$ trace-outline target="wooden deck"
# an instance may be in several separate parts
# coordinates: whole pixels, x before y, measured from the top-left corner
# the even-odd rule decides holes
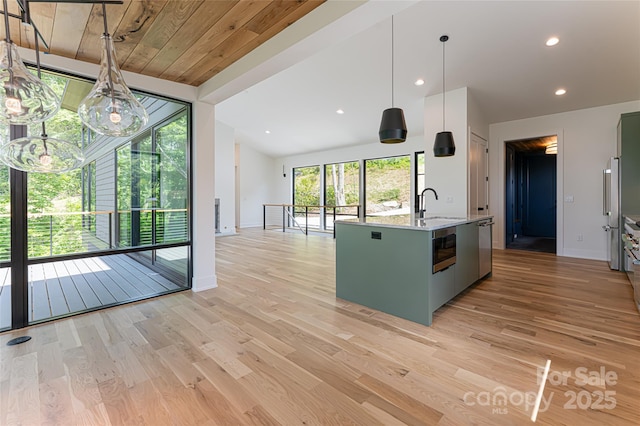
[[[181,288],[181,287],[126,255],[105,256],[32,265],[29,268],[29,321],[37,321],[66,314],[139,299]],[[11,287],[10,268],[2,268],[0,272],[0,328],[10,327],[11,319],[10,297]]]

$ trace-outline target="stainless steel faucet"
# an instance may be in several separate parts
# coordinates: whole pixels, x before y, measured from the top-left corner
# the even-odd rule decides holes
[[[428,187],[423,190],[420,195],[419,210],[419,217],[420,219],[424,218],[425,212],[426,214],[425,195],[425,191],[430,191],[434,192],[435,200],[438,200],[438,196],[436,192],[433,188]]]

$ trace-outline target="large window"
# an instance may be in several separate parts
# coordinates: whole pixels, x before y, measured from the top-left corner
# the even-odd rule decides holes
[[[293,204],[298,205],[320,205],[320,189],[321,185],[320,178],[320,166],[312,166],[308,167],[293,168],[294,183]]]
[[[191,282],[189,215],[190,171],[188,158],[190,138],[189,107],[183,103],[144,94],[135,94],[145,106],[151,105],[149,126],[129,140],[96,134],[83,127],[76,113],[77,103],[94,83],[46,71],[42,77],[62,99],[62,109],[46,123],[47,136],[83,146],[86,159],[84,167],[65,173],[50,174],[11,172],[4,166],[0,167],[0,328],[21,327],[48,319],[131,301],[188,288]],[[41,135],[42,124],[26,127],[27,133]],[[11,234],[25,229],[26,237],[11,241]],[[10,253],[24,253],[28,255],[10,258]],[[21,134],[26,130],[17,127],[14,133]],[[9,133],[1,128],[3,136]]]
[[[10,253],[11,236],[10,221],[10,193],[9,170],[8,166],[0,165],[0,266],[0,330],[6,329],[11,326],[11,282]]]
[[[415,152],[415,193],[414,211],[419,214],[419,205],[420,195],[425,188],[425,152]]]
[[[324,166],[325,172],[325,200],[324,204],[327,206],[354,206],[359,204],[360,176],[360,165],[358,161],[329,164]],[[333,223],[334,219],[345,219],[349,217],[355,218],[358,214],[358,207],[338,207],[333,209],[325,207],[324,214],[325,229],[333,229]]]
[[[155,132],[155,149],[159,163],[158,182],[156,206],[158,210],[157,219],[158,219],[156,241],[163,243],[170,243],[187,241],[188,235],[187,207],[188,203],[187,156],[187,115],[184,113],[158,127]]]
[[[317,207],[301,207],[304,206],[318,206],[322,203],[320,202],[321,188],[321,181],[320,166],[312,166],[308,167],[293,168],[293,204],[298,207],[294,207],[290,225],[295,226],[320,229],[320,209]]]
[[[0,164],[0,262],[6,262],[10,260],[10,223],[10,192],[9,169],[7,166]]]
[[[411,198],[411,159],[410,155],[365,160],[365,194],[366,216],[405,216],[410,214]]]
[[[28,257],[33,258],[82,252],[86,251],[87,244],[83,230],[83,222],[86,218],[82,213],[82,171],[77,169],[70,172],[53,174],[29,173],[27,186],[28,232]],[[62,107],[54,117],[46,121],[46,131],[49,136],[75,144],[80,148],[83,131],[83,126],[75,110]],[[69,80],[67,77],[44,71],[41,78],[63,100]],[[42,131],[42,124],[31,124],[28,128],[29,135],[40,135]]]
[[[188,241],[187,204],[188,200],[187,157],[187,114],[182,113],[127,144],[117,149],[117,247],[132,247]]]

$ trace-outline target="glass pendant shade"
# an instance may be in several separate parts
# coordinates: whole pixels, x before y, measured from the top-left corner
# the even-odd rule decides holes
[[[379,136],[381,143],[393,144],[394,143],[401,143],[406,140],[407,130],[403,110],[399,108],[390,108],[383,111],[381,123],[379,131]]]
[[[72,143],[57,139],[44,136],[37,137],[27,137],[15,139],[3,144],[0,148],[0,160],[10,167],[27,172],[48,173],[58,173],[70,171],[81,166],[84,161],[84,157],[79,147]]]
[[[132,135],[139,131],[148,122],[148,116],[144,107],[134,96],[125,84],[121,71],[118,67],[112,37],[105,33],[102,37],[103,50],[98,78],[90,93],[83,99],[78,108],[78,113],[82,122],[88,127],[100,134],[119,137]]]
[[[43,122],[57,113],[60,106],[60,100],[53,90],[30,72],[22,61],[14,43],[4,40],[0,42],[0,119],[8,124],[23,125]]]
[[[455,153],[455,145],[453,137],[452,132],[448,131],[444,131],[436,134],[436,136],[433,148],[434,156],[437,157],[442,157],[453,156]]]

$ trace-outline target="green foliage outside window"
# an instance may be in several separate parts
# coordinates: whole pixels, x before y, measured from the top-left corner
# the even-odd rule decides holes
[[[343,205],[355,205],[359,204],[359,175],[360,171],[359,162],[352,162],[331,164],[325,165],[325,183],[326,187],[325,198],[325,204],[330,206]],[[339,213],[343,209],[338,209]]]
[[[311,167],[294,168],[294,204],[299,205],[320,205],[320,166],[315,166]]]
[[[10,196],[9,173],[9,167],[0,164],[0,261],[6,261],[10,259]]]
[[[150,136],[131,149],[131,143],[116,151],[118,168],[117,173],[117,208],[121,211],[120,224],[121,247],[131,245],[131,208],[151,209],[155,208],[186,209],[188,189],[187,170],[188,121],[185,112],[156,130],[156,152],[152,148]],[[81,169],[61,174],[28,173],[28,256],[35,257],[85,252],[91,249],[88,244],[96,244],[96,217],[87,215],[69,214],[96,210],[96,163],[92,162]],[[82,145],[82,125],[75,111],[62,109],[45,123],[47,136]],[[10,241],[10,208],[9,167],[0,166],[0,261],[9,261]],[[187,214],[183,211],[175,213],[156,213],[157,243],[187,241]],[[69,78],[43,71],[42,79],[62,98]],[[140,212],[140,244],[151,244],[152,212]],[[42,134],[42,124],[28,126],[29,134]],[[8,138],[8,127],[0,128],[2,138]],[[84,191],[86,200],[82,200],[83,172],[85,184]],[[132,195],[138,198],[132,204]]]
[[[366,200],[367,214],[372,214],[394,210],[401,212],[403,208],[407,208],[411,205],[410,200],[411,174],[411,160],[409,155],[404,156],[367,160],[365,162]]]

